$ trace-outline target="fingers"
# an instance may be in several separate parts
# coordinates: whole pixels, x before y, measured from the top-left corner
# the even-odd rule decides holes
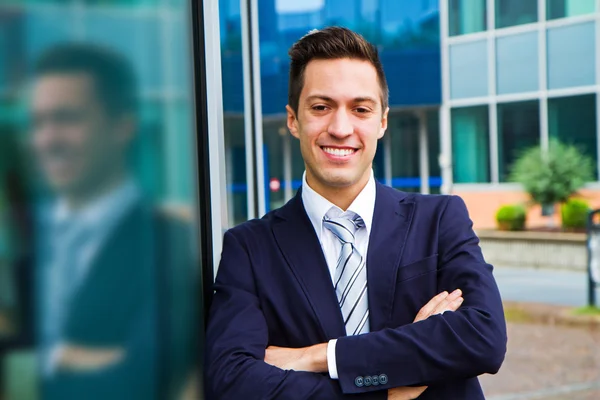
[[[426,319],[433,315],[449,311],[455,311],[463,304],[462,291],[458,289],[449,294],[449,293],[445,291],[437,295],[429,301],[426,305],[421,308],[414,321],[415,323]]]
[[[448,297],[448,292],[444,291],[431,299],[426,305],[421,308],[414,321],[415,322],[421,321],[427,319],[431,315],[438,305]]]
[[[428,388],[425,386],[421,387],[401,387],[395,388],[388,390],[388,400],[405,400],[416,399]]]
[[[448,311],[456,311],[462,303],[462,291],[459,289],[457,289],[451,293],[447,296],[442,301],[438,303],[431,315],[442,313]]]

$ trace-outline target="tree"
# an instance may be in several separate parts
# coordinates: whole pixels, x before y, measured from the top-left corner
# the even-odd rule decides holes
[[[545,211],[557,203],[563,203],[580,189],[587,182],[594,180],[594,165],[592,159],[584,154],[575,146],[566,144],[554,139],[550,141],[548,151],[543,151],[539,145],[525,150],[512,166],[509,180],[522,184],[534,202],[541,205]],[[550,216],[554,211],[543,213]]]

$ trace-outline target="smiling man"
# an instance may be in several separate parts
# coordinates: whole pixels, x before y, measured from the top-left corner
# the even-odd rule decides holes
[[[306,168],[302,188],[290,202],[259,220],[248,221],[226,233],[207,333],[207,394],[209,399],[415,399],[484,399],[477,376],[498,371],[504,358],[507,338],[500,296],[489,264],[485,263],[464,204],[458,197],[408,194],[381,185],[373,179],[372,164],[378,141],[386,132],[388,113],[388,88],[377,50],[359,35],[345,28],[330,28],[310,33],[292,46],[287,127],[299,141]]]

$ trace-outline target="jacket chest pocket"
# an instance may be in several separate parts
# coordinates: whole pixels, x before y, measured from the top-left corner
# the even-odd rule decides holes
[[[436,254],[399,267],[397,274],[395,296],[392,315],[392,322],[395,326],[399,326],[412,323],[419,310],[437,294],[437,277],[438,255]]]

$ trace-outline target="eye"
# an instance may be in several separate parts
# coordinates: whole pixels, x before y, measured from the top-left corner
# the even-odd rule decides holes
[[[311,108],[315,111],[325,111],[327,110],[327,106],[323,105],[316,105]]]
[[[362,114],[369,113],[370,111],[371,110],[365,107],[358,107],[354,109],[356,112]]]

